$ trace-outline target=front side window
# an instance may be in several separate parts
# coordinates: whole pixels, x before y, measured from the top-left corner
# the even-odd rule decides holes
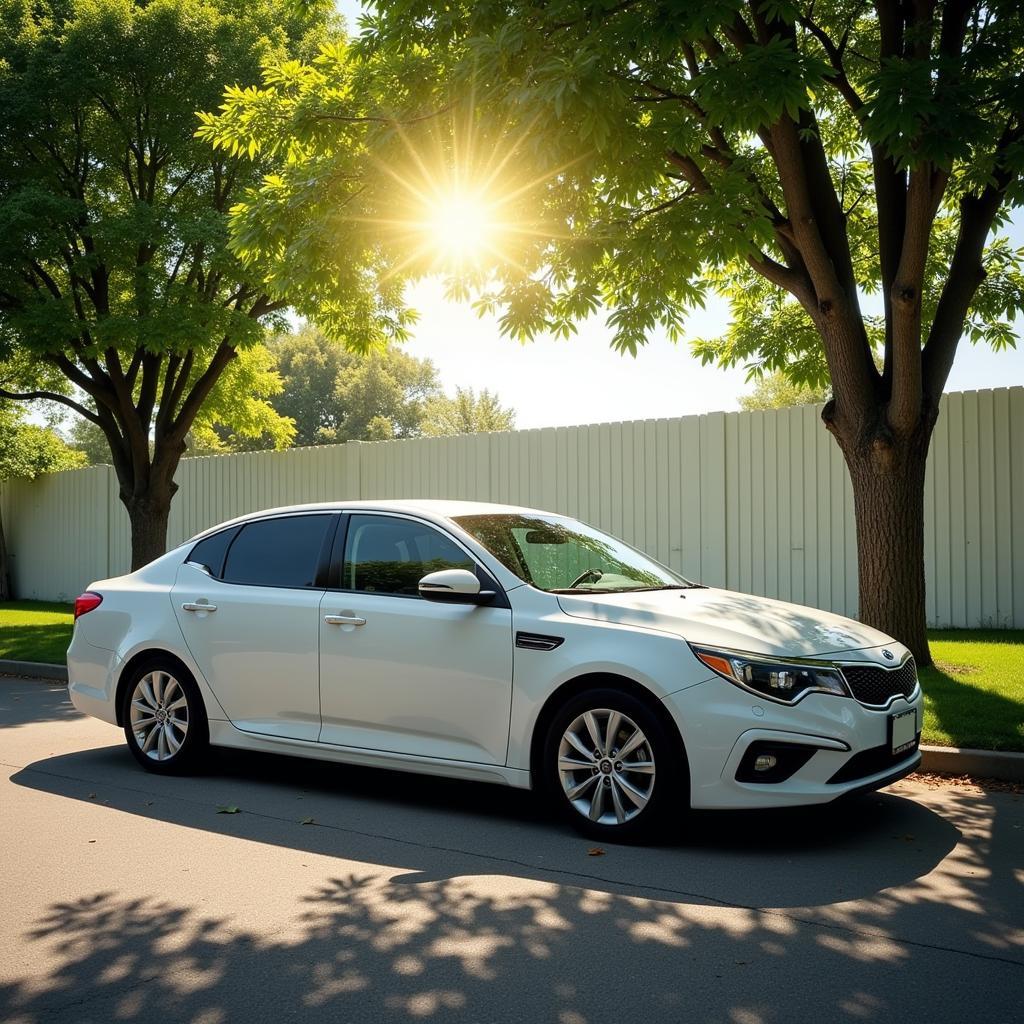
[[[418,596],[418,584],[423,575],[443,569],[459,568],[475,571],[475,565],[471,557],[450,539],[431,527],[417,521],[393,517],[365,515],[353,515],[350,521],[346,542],[341,584],[343,589],[394,595]]]
[[[540,589],[556,593],[569,592],[601,593],[689,587],[693,584],[619,540],[577,521],[563,517],[513,514],[487,514],[455,517],[453,521],[473,537],[520,578]]]
[[[327,515],[304,515],[300,516],[286,516],[246,523],[228,550],[223,575],[224,582],[261,586],[290,588],[314,587],[321,550],[333,516]]]

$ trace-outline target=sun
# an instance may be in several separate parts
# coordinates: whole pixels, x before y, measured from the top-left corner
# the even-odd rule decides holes
[[[546,215],[540,202],[545,184],[572,164],[552,168],[529,180],[520,173],[521,141],[500,133],[489,141],[480,134],[471,109],[467,112],[465,126],[453,111],[451,124],[436,122],[424,137],[411,128],[399,126],[395,136],[400,147],[372,158],[386,184],[353,219],[362,220],[392,258],[384,279],[404,275],[438,274],[453,281],[478,283],[509,267],[525,273],[533,250],[554,236],[562,236],[566,230],[559,218]]]
[[[424,241],[444,263],[461,266],[477,263],[496,246],[500,228],[497,217],[497,204],[481,193],[468,192],[462,195],[453,191],[430,197],[423,223]]]

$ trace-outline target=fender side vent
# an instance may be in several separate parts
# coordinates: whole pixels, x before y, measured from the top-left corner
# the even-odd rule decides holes
[[[525,649],[541,651],[550,651],[560,646],[564,641],[564,637],[530,633],[519,631],[516,635],[516,647]]]

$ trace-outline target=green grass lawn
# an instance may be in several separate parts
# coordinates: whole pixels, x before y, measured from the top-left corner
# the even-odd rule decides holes
[[[1024,630],[952,630],[931,632],[931,648],[935,664],[919,673],[925,694],[925,714],[923,742],[938,745],[1024,751]],[[0,603],[0,658],[63,664],[73,625],[71,606],[36,602]]]
[[[925,695],[925,714],[923,742],[939,745],[1014,751],[1024,751],[1024,630],[951,630],[929,632],[934,665],[919,672]]]
[[[29,601],[0,602],[0,659],[5,659],[60,664],[64,663],[67,649],[70,642],[73,623],[73,611],[70,605]]]

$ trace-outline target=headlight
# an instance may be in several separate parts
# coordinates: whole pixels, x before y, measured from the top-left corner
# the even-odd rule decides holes
[[[823,692],[841,696],[850,696],[849,691],[839,669],[827,662],[791,661],[756,656],[729,650],[691,646],[692,651],[702,663],[735,684],[758,694],[786,703],[794,703],[807,692]]]

